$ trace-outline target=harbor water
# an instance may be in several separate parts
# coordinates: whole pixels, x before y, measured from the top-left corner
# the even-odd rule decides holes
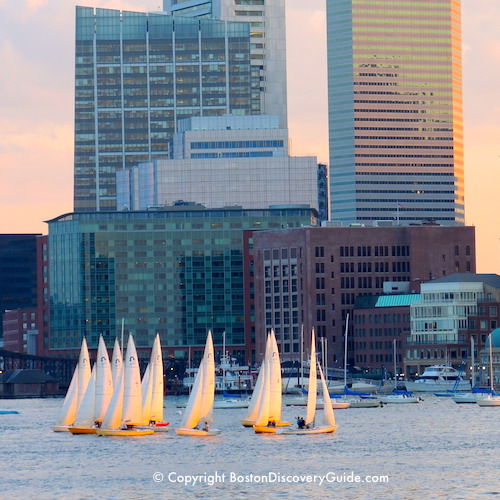
[[[481,408],[476,405],[457,405],[452,400],[428,395],[420,404],[387,405],[381,408],[353,408],[334,411],[339,428],[333,434],[309,436],[256,435],[251,428],[243,428],[239,422],[246,409],[214,409],[214,426],[223,430],[219,436],[208,438],[178,437],[174,431],[134,438],[87,435],[74,436],[69,433],[54,433],[49,427],[57,422],[62,399],[0,400],[0,409],[13,408],[21,413],[0,415],[0,498],[5,499],[277,499],[291,498],[304,499],[336,498],[341,499],[477,499],[500,498],[500,408]],[[182,417],[175,405],[177,398],[166,397],[166,418],[174,429],[179,426]],[[293,423],[305,408],[285,407],[284,416]]]

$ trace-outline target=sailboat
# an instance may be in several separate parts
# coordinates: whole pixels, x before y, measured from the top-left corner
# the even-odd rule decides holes
[[[421,398],[415,396],[410,392],[397,390],[397,371],[396,344],[396,339],[394,339],[393,342],[394,371],[394,388],[393,393],[380,397],[380,401],[385,404],[400,404],[419,403]]]
[[[79,360],[74,372],[67,392],[61,410],[58,424],[50,428],[55,432],[67,432],[69,426],[73,424],[80,404],[83,399],[91,374],[90,361],[86,339],[84,336],[82,343],[79,356]]]
[[[476,400],[476,402],[479,406],[484,407],[500,406],[500,394],[494,392],[494,386],[493,359],[492,350],[492,346],[493,342],[492,335],[491,332],[488,337],[489,345],[489,365],[490,371],[490,393],[478,393],[474,395]]]
[[[212,335],[209,330],[207,337],[203,358],[198,369],[196,376],[180,428],[175,430],[176,434],[188,436],[213,436],[221,433],[221,430],[211,428],[209,424],[212,423],[212,415],[215,392],[215,373],[214,352]],[[200,422],[204,427],[199,429]]]
[[[261,367],[261,371],[263,371],[261,388],[262,392],[259,403],[256,419],[253,428],[256,433],[275,433],[277,427],[290,426],[289,422],[285,422],[281,421],[282,411],[282,391],[281,366],[276,338],[273,330],[271,330],[266,345],[266,351],[264,361]]]
[[[164,393],[163,364],[161,346],[158,333],[154,341],[150,360],[143,378],[142,385],[142,395],[143,419],[145,424],[156,432],[167,432],[169,423],[163,421],[164,407]]]
[[[98,435],[117,436],[136,436],[148,434],[152,434],[154,430],[135,427],[143,424],[142,397],[140,373],[137,353],[132,334],[130,334],[128,342],[124,366],[120,374],[116,385],[108,408],[100,428],[95,429]]]
[[[312,333],[311,346],[310,369],[309,377],[306,420],[299,419],[297,421],[299,428],[294,430],[278,430],[277,432],[284,435],[297,434],[310,434],[333,433],[338,427],[336,424],[333,410],[327,386],[321,365],[316,360],[315,338],[314,329]],[[323,422],[322,426],[315,427],[315,419],[317,403],[317,376],[316,365],[319,370],[322,387],[324,401]]]
[[[87,388],[86,392],[76,416],[75,421],[68,429],[72,434],[84,434],[95,433],[95,429],[100,425],[104,417],[113,393],[113,382],[110,362],[104,340],[101,334],[99,341],[96,361]]]

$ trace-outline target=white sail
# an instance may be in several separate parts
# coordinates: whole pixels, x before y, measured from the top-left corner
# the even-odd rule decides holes
[[[323,423],[327,426],[336,426],[335,418],[331,400],[328,389],[322,369],[320,364],[318,364],[318,367],[320,375],[322,387],[324,404]]]
[[[78,365],[74,371],[71,381],[62,406],[59,419],[58,426],[67,426],[73,424],[76,416],[77,411],[78,379]]]
[[[269,350],[270,340],[269,334],[266,343],[265,355],[260,369],[258,375],[253,392],[251,397],[249,406],[244,421],[256,421],[259,410],[260,404],[263,394],[264,387],[263,383],[264,373],[264,366],[267,361],[267,351]]]
[[[115,339],[111,365],[112,367],[112,376],[113,384],[116,384],[123,367],[123,361],[122,354],[118,340],[119,339]]]
[[[316,359],[316,345],[314,329],[313,329],[312,333],[310,353],[310,363],[309,382],[308,387],[307,408],[307,412],[305,422],[306,426],[312,424],[315,418],[316,407],[317,391],[317,382]]]
[[[150,419],[151,406],[152,396],[152,380],[150,372],[151,372],[151,360],[146,369],[141,384],[142,397],[143,423],[145,424],[149,423]]]
[[[269,416],[270,420],[279,421],[281,420],[282,405],[282,388],[281,367],[279,353],[275,335],[273,330],[271,330],[270,339],[269,365],[270,371],[269,375],[270,379],[270,401]]]
[[[94,415],[96,380],[96,368],[95,364],[93,370],[92,368],[91,376],[87,385],[87,389],[77,412],[73,426],[76,427],[94,427]]]
[[[78,384],[77,407],[79,407],[82,401],[85,394],[90,377],[91,373],[91,367],[86,338],[84,337],[82,341],[82,344],[79,357],[78,368]]]
[[[266,353],[266,357],[261,367],[262,377],[262,395],[259,402],[258,412],[255,425],[257,427],[267,426],[272,418],[270,413],[271,401],[271,369],[269,361],[269,355],[272,351],[272,342],[270,342],[268,351]]]
[[[152,372],[151,376],[152,380],[151,387],[152,396],[151,401],[151,406],[149,420],[157,422],[162,421],[164,416],[164,384],[163,363],[160,339],[159,335],[157,335],[153,347],[153,354],[151,358]]]
[[[113,384],[112,372],[108,354],[103,337],[100,335],[96,362],[95,387],[94,422],[102,422],[110,402],[113,392],[114,387]]]
[[[197,373],[184,415],[181,428],[195,428],[200,421],[204,421],[211,422],[211,416],[213,405],[215,389],[215,368],[213,352],[213,345],[211,332],[209,330],[208,334],[203,358]]]
[[[102,429],[120,429],[122,422],[123,399],[124,389],[124,371],[122,370],[119,375],[116,384],[114,384],[114,389],[113,394],[101,426]]]
[[[129,337],[123,370],[124,374],[124,390],[123,401],[122,422],[127,425],[139,425],[143,424],[142,400],[142,395],[140,373],[139,362],[135,345],[132,334]]]

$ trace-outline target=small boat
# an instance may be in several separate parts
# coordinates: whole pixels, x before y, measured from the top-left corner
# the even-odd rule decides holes
[[[139,366],[137,352],[132,335],[130,333],[127,348],[124,366],[119,375],[118,381],[114,389],[112,397],[104,418],[100,427],[96,429],[96,434],[104,436],[138,436],[150,434],[154,432],[152,429],[144,429],[137,427],[144,423],[143,417],[141,383]]]
[[[74,372],[60,412],[59,420],[58,424],[51,427],[54,432],[68,432],[69,426],[74,423],[78,409],[84,396],[91,374],[91,366],[86,339],[84,336],[82,343],[79,356],[79,360]]]
[[[295,435],[316,434],[333,433],[337,428],[328,390],[321,366],[316,360],[315,337],[313,329],[311,341],[311,350],[310,367],[308,391],[306,419],[298,418],[297,421],[298,429],[280,429],[278,433],[284,435]],[[317,379],[316,366],[319,371],[322,387],[324,402],[323,425],[319,426],[315,426],[315,420],[317,405]]]
[[[104,418],[104,417],[113,393],[113,382],[110,362],[104,340],[101,334],[99,341],[96,362],[92,371],[85,395],[75,418],[74,423],[67,429],[73,434],[93,434]]]
[[[217,400],[214,401],[214,409],[231,409],[248,408],[249,404],[249,400],[247,398],[246,400],[237,398],[233,399],[227,398],[229,399]]]
[[[412,393],[403,391],[381,396],[380,401],[384,404],[403,404],[418,403],[422,400],[420,398],[412,395]]]
[[[20,412],[16,410],[10,409],[0,409],[0,415],[15,414],[19,414]]]
[[[474,396],[477,404],[482,407],[500,407],[500,394],[496,393],[494,389],[493,357],[492,350],[492,334],[490,333],[488,337],[489,347],[489,353],[490,375],[490,389],[488,393],[475,393]]]
[[[282,422],[281,418],[282,414],[282,389],[281,366],[276,338],[273,330],[270,331],[266,343],[266,350],[264,359],[259,374],[260,378],[262,371],[262,380],[256,383],[256,388],[260,383],[260,393],[252,397],[252,405],[255,403],[241,422],[245,427],[252,425],[256,433],[275,433],[277,427],[289,426],[289,422]],[[268,426],[269,422],[273,425]]]
[[[209,330],[205,347],[204,355],[197,373],[180,428],[175,429],[176,434],[186,436],[196,436],[201,437],[218,435],[222,430],[211,428],[213,406],[215,391],[215,374],[214,351],[211,331]],[[199,428],[201,422],[203,427]]]
[[[447,392],[448,390],[471,391],[471,386],[470,381],[462,378],[462,372],[448,365],[433,365],[424,369],[423,374],[417,376],[414,381],[404,381],[405,386],[408,391],[437,393],[435,392]]]
[[[469,403],[475,404],[476,400],[473,393],[467,392],[458,392],[453,394],[452,393],[451,397],[454,402],[458,404],[462,404]]]
[[[148,365],[142,381],[142,397],[144,426],[137,426],[140,428],[152,429],[156,432],[167,432],[169,423],[164,421],[164,384],[163,363],[160,339],[159,335],[157,334],[154,341],[149,364]]]

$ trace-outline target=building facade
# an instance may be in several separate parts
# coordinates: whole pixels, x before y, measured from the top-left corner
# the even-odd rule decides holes
[[[41,235],[35,234],[2,234],[0,237],[0,316],[6,311],[15,309],[36,307],[37,301],[37,238]],[[2,321],[0,321],[0,339],[3,335],[3,330]]]
[[[363,295],[375,295],[390,291],[410,293],[419,291],[422,282],[461,271],[475,273],[475,227],[412,226],[408,227],[327,227],[290,229],[278,232],[262,231],[253,235],[256,350],[261,353],[266,331],[274,327],[284,358],[298,359],[301,327],[308,333],[314,327],[319,337],[327,337],[330,363],[343,358],[343,339],[347,313],[352,319],[356,297]]]
[[[317,224],[317,211],[310,209],[289,208],[261,210],[244,210],[237,208],[208,209],[196,206],[137,212],[96,212],[65,214],[49,222],[50,347],[53,352],[78,351],[82,337],[86,336],[90,348],[96,348],[100,333],[109,347],[120,334],[123,319],[126,331],[134,334],[138,349],[149,349],[158,332],[166,354],[186,360],[190,349],[203,351],[208,329],[212,331],[215,344],[221,344],[224,331],[228,350],[244,365],[251,357],[250,334],[245,331],[245,314],[243,232]]]
[[[367,223],[378,220],[397,219],[402,225],[429,219],[447,225],[464,224],[464,184],[461,21],[461,0],[412,1],[358,0],[327,0],[329,129],[331,204],[332,218],[338,221]]]
[[[259,88],[260,79],[251,66],[251,28],[250,23],[168,16],[164,13],[144,13],[76,7],[74,208],[76,212],[116,210],[116,172],[139,163],[169,157],[169,142],[176,130],[178,120],[190,116],[210,116],[228,114],[243,115],[260,114]]]
[[[318,209],[317,161],[315,157],[288,157],[288,135],[286,130],[279,127],[278,117],[265,115],[238,117],[226,115],[219,117],[197,117],[184,120],[179,123],[180,132],[175,134],[173,142],[173,159],[148,162],[117,173],[117,199],[119,209],[144,210],[152,206],[167,206],[178,202],[199,203],[211,208],[236,205],[246,209],[257,209],[271,206],[300,205]]]
[[[282,129],[287,127],[287,98],[286,75],[286,37],[285,14],[285,0],[164,0],[164,10],[177,16],[199,17],[251,23],[251,61],[253,74],[260,79],[259,94],[259,100],[262,113],[279,116]]]

